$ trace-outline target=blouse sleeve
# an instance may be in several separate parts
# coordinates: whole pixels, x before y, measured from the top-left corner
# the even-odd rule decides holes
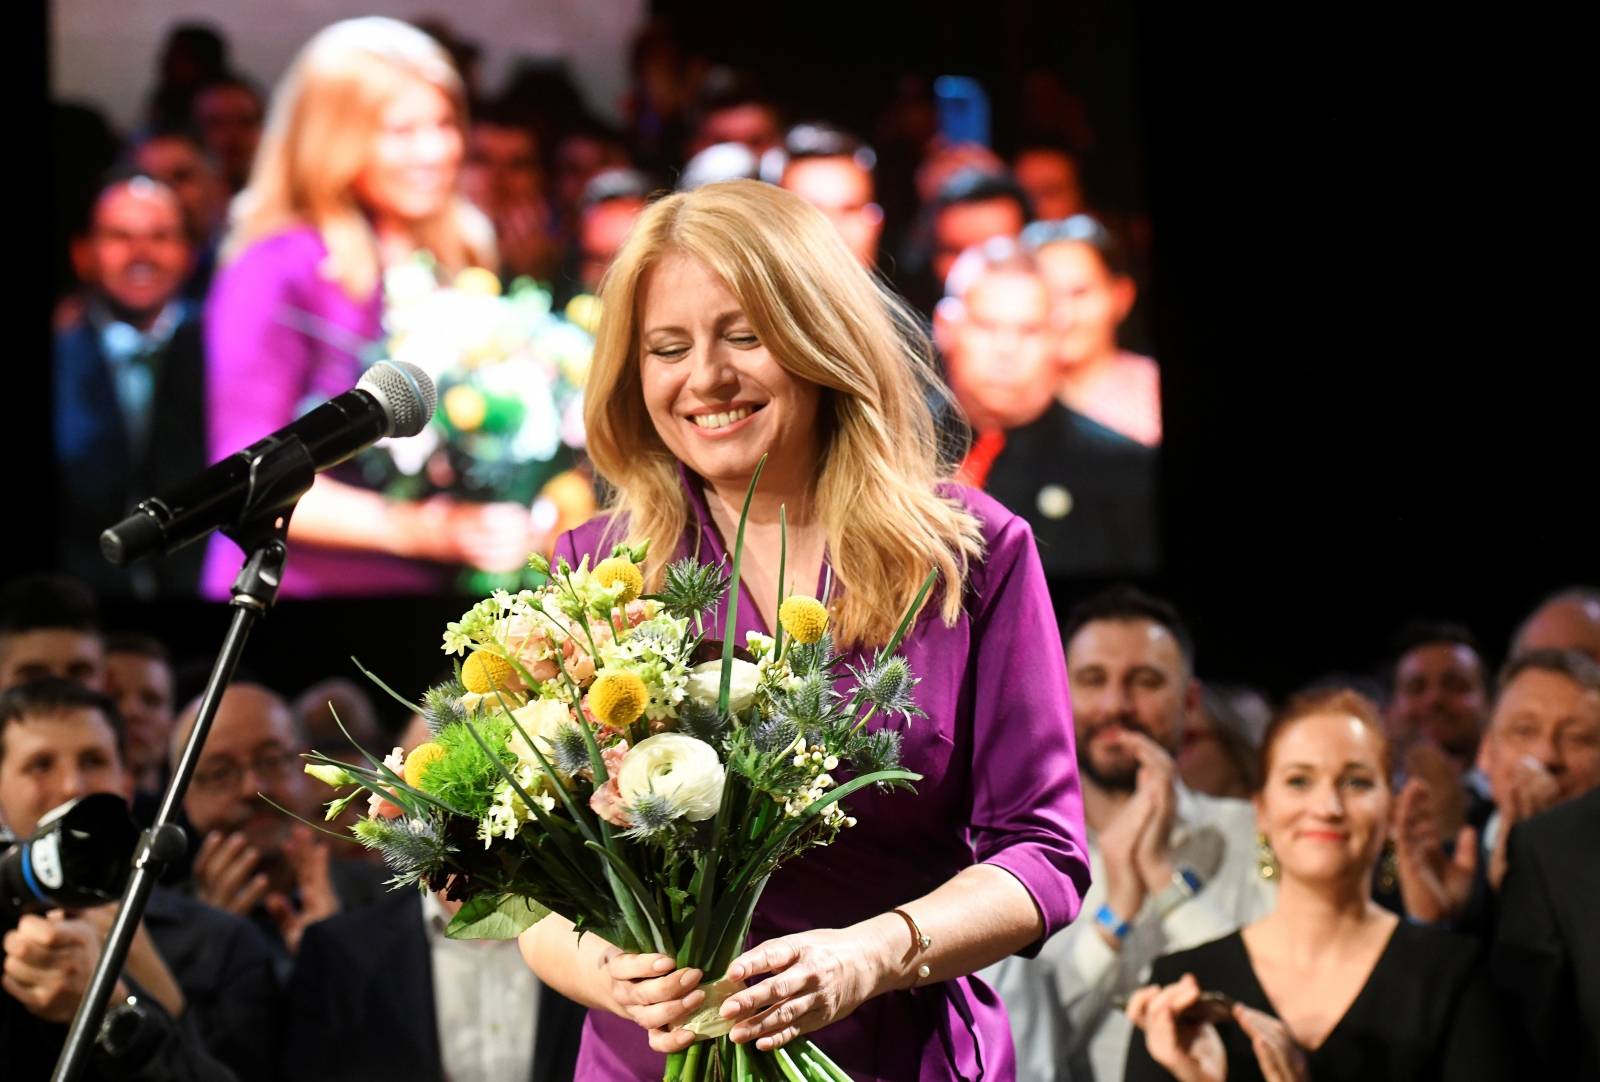
[[[299,261],[286,258],[299,253],[270,241],[250,247],[218,276],[207,303],[204,328],[206,341],[208,444],[213,461],[230,454],[290,422],[308,381],[313,358],[309,341],[282,318],[292,302]]]
[[[1024,519],[1010,515],[990,542],[980,595],[974,599],[971,672],[973,711],[971,840],[977,860],[1007,869],[1027,888],[1043,920],[1046,939],[1076,918],[1090,878],[1064,659],[1059,632],[1033,536]],[[1020,953],[1036,955],[1043,939]]]

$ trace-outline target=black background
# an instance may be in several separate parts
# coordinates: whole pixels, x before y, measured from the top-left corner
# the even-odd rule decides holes
[[[1594,554],[1596,415],[1588,205],[1575,81],[1561,26],[1448,24],[1345,9],[1219,14],[1214,5],[1094,6],[1115,32],[1104,66],[1135,80],[1129,113],[1155,229],[1154,273],[1142,303],[1165,379],[1163,572],[1146,583],[1179,603],[1197,632],[1202,676],[1259,683],[1278,694],[1325,673],[1370,670],[1399,624],[1416,615],[1466,621],[1497,661],[1517,619],[1552,588],[1599,577]],[[1014,58],[1070,47],[1071,19],[1050,3],[748,6],[719,0],[684,7],[712,51],[785,80],[803,78],[842,113],[868,103],[882,72],[913,60],[926,69],[1001,78]],[[9,343],[3,531],[8,573],[49,567],[52,557],[48,439],[49,290],[44,229],[51,179],[13,162],[16,246],[8,259],[18,294]],[[436,676],[438,635],[464,602],[283,602],[255,634],[245,664],[292,693],[358,655],[409,693]],[[228,619],[220,605],[105,606],[108,627],[154,630],[183,654],[204,652]],[[18,23],[13,69],[43,112],[47,47],[43,18]],[[1092,583],[1058,589],[1058,604],[1082,595]]]

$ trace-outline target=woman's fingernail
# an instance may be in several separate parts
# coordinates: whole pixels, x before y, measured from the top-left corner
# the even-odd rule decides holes
[[[665,973],[670,971],[673,967],[673,962],[667,958],[663,957],[658,959],[653,965],[654,972]]]
[[[699,1006],[703,1001],[705,997],[705,993],[698,989],[684,997],[681,1002],[685,1009],[693,1009]]]
[[[742,1010],[742,1005],[736,999],[729,999],[724,1001],[720,1009],[721,1016],[725,1018],[732,1018],[737,1016]]]
[[[685,970],[680,975],[679,983],[681,988],[689,988],[695,983],[698,977],[698,973],[693,970]]]

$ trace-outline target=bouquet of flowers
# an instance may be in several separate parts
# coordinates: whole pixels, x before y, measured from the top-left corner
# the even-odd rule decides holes
[[[329,804],[330,819],[365,793],[370,813],[352,828],[360,842],[380,851],[396,874],[390,883],[439,891],[463,902],[446,933],[461,938],[511,938],[553,912],[627,951],[664,953],[717,979],[744,948],[756,902],[777,865],[855,825],[842,801],[865,786],[907,787],[920,776],[899,767],[900,733],[893,727],[866,728],[875,711],[909,720],[920,713],[910,695],[917,680],[896,648],[934,583],[931,573],[889,644],[868,663],[851,667],[834,651],[824,602],[800,594],[781,598],[777,633],[732,642],[744,532],[748,493],[729,572],[685,558],[668,566],[661,593],[644,597],[641,567],[648,545],[619,547],[593,567],[532,559],[549,580],[541,588],[495,592],[446,628],[444,650],[463,659],[455,680],[427,691],[420,705],[433,737],[402,757],[401,748],[361,769],[314,752],[306,771],[337,788],[355,787]],[[703,1039],[667,1061],[668,1082],[726,1079],[772,1082],[837,1082],[848,1077],[808,1040],[768,1053],[730,1042],[718,1006],[738,985],[708,978],[706,1004],[687,1025]],[[706,616],[726,595],[726,630],[720,643],[707,637]]]
[[[553,530],[583,522],[594,510],[591,482],[574,468],[584,444],[582,391],[592,356],[599,300],[586,294],[575,297],[561,314],[552,310],[550,292],[528,278],[518,278],[504,292],[495,274],[477,266],[462,271],[442,286],[431,258],[422,255],[385,273],[384,327],[387,337],[374,356],[416,363],[436,382],[440,404],[432,425],[413,438],[383,440],[359,463],[367,481],[394,499],[417,499],[442,493],[474,502],[506,501],[525,504],[545,528]],[[464,578],[460,587],[473,594],[540,584],[541,578],[525,573],[498,577],[475,571]]]

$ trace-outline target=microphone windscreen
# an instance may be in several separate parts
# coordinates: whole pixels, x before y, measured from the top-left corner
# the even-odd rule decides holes
[[[421,432],[433,415],[437,404],[437,393],[431,378],[418,366],[405,362],[386,360],[374,364],[365,371],[356,388],[366,391],[378,401],[390,423],[388,435],[398,437],[409,437]]]

